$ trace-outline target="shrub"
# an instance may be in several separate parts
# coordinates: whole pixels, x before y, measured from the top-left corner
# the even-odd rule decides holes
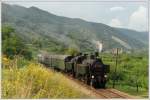
[[[66,79],[61,73],[57,73],[51,70],[46,69],[46,68],[39,64],[30,62],[28,66],[26,67],[20,68],[16,65],[17,67],[13,68],[15,67],[3,68],[2,71],[2,98],[83,98],[88,97],[79,90],[70,84],[69,80]]]

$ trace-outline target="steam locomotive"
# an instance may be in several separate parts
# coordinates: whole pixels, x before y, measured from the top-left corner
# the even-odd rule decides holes
[[[49,67],[53,68],[57,70],[63,71],[63,72],[71,74],[74,78],[78,79],[95,88],[105,88],[105,87],[107,80],[107,73],[109,73],[110,66],[109,65],[105,65],[101,59],[101,58],[98,57],[98,53],[93,54],[89,55],[80,53],[79,54],[75,56],[69,55],[56,55],[42,54],[42,53],[38,55],[38,62],[39,62]]]

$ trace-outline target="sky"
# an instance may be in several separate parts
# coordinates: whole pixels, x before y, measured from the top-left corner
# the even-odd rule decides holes
[[[29,7],[33,6],[37,7],[41,9],[49,12],[56,15],[68,17],[73,18],[79,18],[83,19],[87,21],[101,23],[106,24],[113,27],[125,28],[132,29],[139,31],[148,31],[148,7],[147,2],[139,0],[120,0],[119,1],[109,0],[114,2],[107,2],[107,0],[98,0],[101,2],[86,2],[91,0],[77,0],[80,2],[73,2],[76,0],[70,0],[70,2],[69,2],[66,0],[56,0],[54,1],[50,0],[38,1],[38,2],[34,0],[32,2],[27,0],[26,1],[22,0],[24,2],[18,2],[21,0],[4,0],[2,1],[8,4],[15,4],[20,5],[25,7]]]

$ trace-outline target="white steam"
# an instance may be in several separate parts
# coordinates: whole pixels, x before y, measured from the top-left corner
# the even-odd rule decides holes
[[[103,46],[102,42],[94,40],[93,41],[95,45],[96,43],[96,47],[98,51],[98,52],[102,52],[103,48]]]

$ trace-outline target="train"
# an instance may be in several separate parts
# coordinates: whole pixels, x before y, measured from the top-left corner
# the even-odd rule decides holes
[[[58,70],[66,73],[77,79],[81,80],[82,81],[86,84],[91,86],[97,89],[98,88],[106,88],[106,84],[108,79],[107,78],[108,74],[110,70],[110,66],[106,64],[105,65],[100,57],[98,57],[98,52],[94,53],[96,54],[92,54],[88,55],[89,54],[84,54],[80,53],[75,56],[71,55],[60,55],[44,54],[40,53],[38,56],[38,62],[56,70]]]

